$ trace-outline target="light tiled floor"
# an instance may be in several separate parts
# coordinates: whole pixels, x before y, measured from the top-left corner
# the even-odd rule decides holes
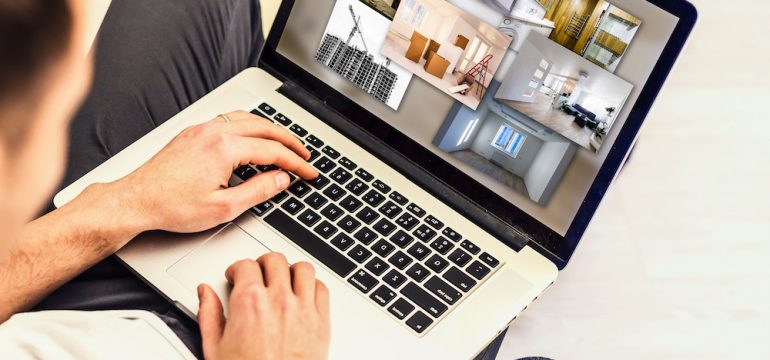
[[[562,135],[568,139],[585,148],[590,149],[590,137],[593,132],[587,127],[580,128],[574,121],[575,116],[571,116],[559,109],[554,109],[551,104],[552,98],[538,91],[535,95],[536,101],[532,103],[528,103],[516,101],[504,101],[502,102]]]

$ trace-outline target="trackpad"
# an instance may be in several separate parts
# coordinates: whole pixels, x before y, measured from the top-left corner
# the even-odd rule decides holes
[[[205,283],[211,286],[217,293],[225,306],[229,298],[229,286],[225,277],[225,270],[236,261],[244,259],[255,259],[272,251],[234,223],[228,223],[202,245],[188,254],[178,261],[167,270],[168,274],[194,293],[200,283]]]

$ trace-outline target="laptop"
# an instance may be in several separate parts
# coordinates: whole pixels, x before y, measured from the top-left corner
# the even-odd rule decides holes
[[[573,254],[607,189],[627,158],[643,122],[694,25],[697,11],[683,0],[624,0],[589,2],[576,6],[575,1],[431,0],[283,0],[257,67],[247,69],[56,195],[55,204],[61,207],[93,183],[114,181],[141,166],[182,130],[233,110],[247,110],[287,129],[305,142],[322,177],[312,181],[294,180],[289,189],[232,221],[200,234],[143,233],[116,254],[120,260],[193,319],[198,310],[196,285],[208,282],[227,304],[228,288],[223,271],[233,262],[274,251],[284,253],[290,262],[307,261],[316,265],[318,276],[330,288],[332,320],[331,358],[423,358],[464,359],[473,358],[551,285]],[[233,170],[232,186],[272,167],[247,165]]]

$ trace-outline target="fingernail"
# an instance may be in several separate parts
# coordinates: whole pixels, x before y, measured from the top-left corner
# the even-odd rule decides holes
[[[281,189],[285,189],[289,185],[290,179],[287,173],[283,172],[281,172],[275,175],[277,187]]]

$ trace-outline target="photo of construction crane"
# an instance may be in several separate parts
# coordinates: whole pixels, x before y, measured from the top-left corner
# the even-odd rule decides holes
[[[336,4],[318,49],[315,55],[315,59],[354,84],[375,98],[395,109],[398,108],[412,75],[397,64],[391,64],[389,60],[378,53],[391,22],[385,16],[357,0],[339,0]]]

